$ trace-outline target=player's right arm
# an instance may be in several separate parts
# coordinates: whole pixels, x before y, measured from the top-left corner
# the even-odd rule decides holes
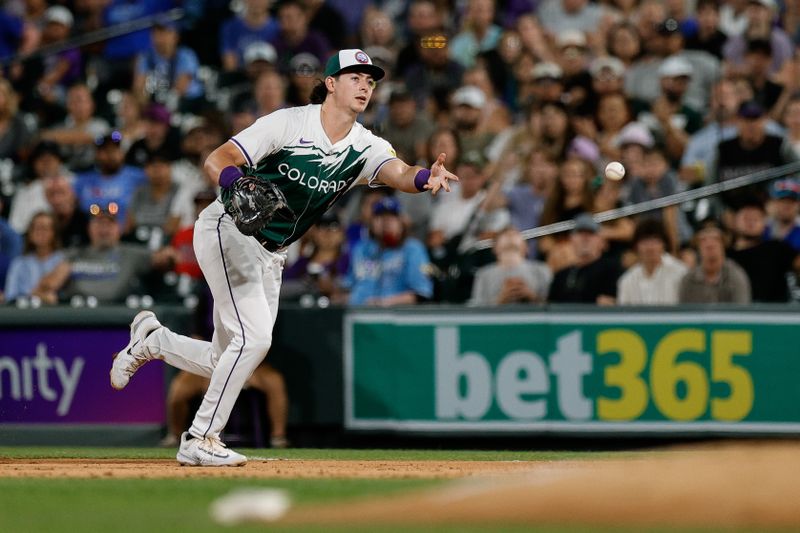
[[[207,158],[204,165],[205,171],[215,184],[218,184],[220,175],[223,169],[230,166],[237,167],[241,167],[247,162],[244,155],[240,149],[236,146],[231,139],[214,150]]]
[[[211,153],[206,160],[204,168],[213,181],[224,187],[229,187],[225,178],[221,184],[219,179],[222,172],[227,169],[226,173],[230,176],[235,168],[246,166],[253,170],[264,156],[276,151],[295,134],[296,127],[299,122],[297,112],[293,109],[282,109],[261,117],[248,127],[234,136]]]

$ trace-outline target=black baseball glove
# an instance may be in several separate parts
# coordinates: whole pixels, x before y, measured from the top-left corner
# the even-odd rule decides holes
[[[263,180],[253,176],[245,176],[238,179],[230,188],[230,192],[224,204],[226,212],[232,217],[237,227],[242,234],[249,236],[256,235],[262,229],[277,215],[287,216],[291,211],[282,192],[270,180]]]

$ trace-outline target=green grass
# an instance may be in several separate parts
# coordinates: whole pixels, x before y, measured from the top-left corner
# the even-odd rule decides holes
[[[66,479],[0,478],[0,532],[21,533],[77,532],[82,533],[183,532],[200,533],[216,531],[236,532],[275,531],[298,532],[406,532],[408,527],[356,528],[249,526],[222,528],[211,521],[208,512],[210,502],[232,490],[247,487],[285,488],[298,506],[351,500],[374,495],[385,495],[435,487],[448,481],[404,479],[248,479],[245,466],[241,478],[127,479]],[[334,450],[293,449],[289,450],[241,450],[253,457],[271,457],[292,459],[429,460],[538,460],[543,461],[583,459],[587,460],[636,456],[637,452],[609,453],[486,451],[364,450]],[[20,448],[0,447],[0,458],[65,458],[174,459],[174,449],[76,448]],[[544,533],[600,533],[644,531],[655,533],[676,531],[672,529],[634,529],[542,526],[542,527],[497,525],[492,527],[462,526],[412,528],[413,533],[432,532],[456,533],[485,532],[512,533],[533,531]]]
[[[253,525],[222,529],[210,520],[208,510],[211,502],[231,490],[244,487],[265,487],[286,489],[298,505],[347,500],[370,495],[388,494],[433,487],[444,482],[427,480],[272,480],[207,478],[162,480],[142,479],[16,479],[0,478],[0,493],[2,497],[0,508],[0,531],[32,533],[73,532],[85,533],[184,532],[199,533],[220,531],[233,532],[277,531],[296,532],[362,531],[403,532],[410,528],[345,528],[311,527],[295,528]],[[603,533],[615,531],[646,531],[652,533],[675,531],[670,529],[622,529],[617,528],[502,526],[484,527],[413,527],[413,533],[434,532],[454,533],[488,531],[503,533],[531,531],[546,533]]]
[[[288,449],[284,450],[262,449],[240,449],[236,449],[251,458],[263,457],[286,459],[325,460],[433,460],[496,461],[546,461],[569,460],[590,460],[610,458],[629,457],[651,452],[572,452],[550,451],[449,451],[445,450],[329,449]],[[117,459],[175,459],[175,449],[143,448],[85,448],[81,447],[67,448],[43,447],[0,447],[0,458],[35,458],[39,459],[58,458]]]

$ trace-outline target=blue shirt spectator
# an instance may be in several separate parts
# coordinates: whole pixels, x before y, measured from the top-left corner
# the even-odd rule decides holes
[[[90,212],[93,204],[105,209],[112,203],[116,204],[116,214],[118,220],[125,220],[126,210],[133,196],[135,190],[147,180],[143,171],[136,167],[123,165],[124,155],[120,147],[121,135],[116,131],[99,139],[96,153],[97,161],[97,169],[76,175],[75,191],[77,196],[80,209],[86,213]]]
[[[64,254],[59,251],[52,254],[46,257],[41,258],[32,253],[16,257],[11,263],[8,272],[6,280],[5,292],[6,300],[10,302],[22,296],[30,296],[38,284],[42,277],[49,273],[59,264],[64,260]]]
[[[22,248],[22,237],[14,231],[5,219],[0,218],[0,291],[4,291],[5,281],[9,267],[12,260],[21,254]]]
[[[375,204],[373,213],[372,226],[370,238],[360,241],[353,251],[346,284],[350,289],[349,305],[368,305],[385,306],[407,304],[413,304],[421,298],[428,299],[432,297],[433,285],[429,275],[429,258],[426,250],[422,243],[416,239],[405,237],[405,227],[400,215],[400,207],[396,199],[388,197]]]
[[[103,13],[103,19],[104,25],[109,26],[132,21],[143,17],[150,16],[166,11],[174,7],[174,2],[170,0],[112,0]],[[107,59],[128,59],[146,50],[151,42],[148,29],[143,29],[116,37],[108,40],[103,53]]]
[[[23,37],[24,24],[22,19],[0,10],[0,58],[5,58],[14,55],[21,44]]]
[[[63,261],[64,256],[59,250],[60,245],[58,237],[56,219],[54,215],[46,212],[39,212],[33,216],[25,232],[23,255],[18,256],[11,261],[6,280],[5,292],[6,300],[10,302],[22,296],[32,296],[37,288],[41,279]]]
[[[137,57],[134,85],[138,92],[151,96],[157,101],[167,103],[168,107],[172,104],[171,99],[175,97],[185,100],[195,100],[203,97],[204,89],[197,76],[200,64],[196,54],[189,47],[179,46],[177,28],[173,23],[163,22],[156,25],[151,33],[153,45]]]
[[[244,12],[240,15],[230,18],[223,23],[220,32],[219,42],[223,68],[227,70],[235,70],[243,67],[245,63],[244,52],[249,45],[260,42],[271,42],[278,36],[279,28],[277,20],[269,16],[268,8],[262,13],[260,8],[262,4],[267,8],[269,3],[248,1],[246,4]]]

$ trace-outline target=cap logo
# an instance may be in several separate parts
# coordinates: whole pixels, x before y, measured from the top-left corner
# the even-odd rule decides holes
[[[367,55],[362,51],[358,51],[355,55],[355,60],[360,63],[364,64],[368,64],[369,63],[369,59]]]

